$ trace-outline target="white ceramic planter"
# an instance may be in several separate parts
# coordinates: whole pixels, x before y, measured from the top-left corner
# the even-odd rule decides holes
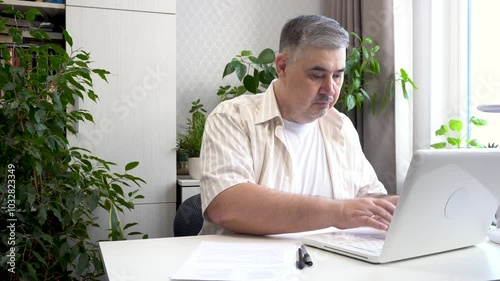
[[[496,220],[497,228],[500,229],[500,205],[499,207],[496,214]]]
[[[195,157],[197,158],[188,158],[188,167],[189,175],[190,175],[192,179],[200,180],[201,178],[202,173],[201,168],[201,162],[199,157]]]

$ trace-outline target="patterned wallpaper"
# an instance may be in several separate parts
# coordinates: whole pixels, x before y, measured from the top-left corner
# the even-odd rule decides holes
[[[176,60],[177,68],[177,132],[182,132],[189,116],[188,112],[192,101],[200,98],[206,109],[209,113],[219,102],[216,92],[221,85],[230,84],[232,80],[228,78],[221,80],[222,72],[226,63],[236,54],[245,49],[250,50],[257,54],[267,46],[277,51],[281,27],[287,20],[301,14],[323,14],[323,0],[182,0],[177,2],[176,26],[177,54]]]

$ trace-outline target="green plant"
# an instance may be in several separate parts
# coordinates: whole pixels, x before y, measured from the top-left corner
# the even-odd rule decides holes
[[[230,85],[220,86],[219,90],[216,94],[220,97],[221,101],[233,98],[248,92],[255,94],[264,91],[277,76],[275,65],[275,52],[269,48],[265,48],[256,58],[250,50],[243,50],[240,54],[235,56],[230,62],[226,64],[222,77],[223,78],[233,73],[235,73],[242,85],[230,87]]]
[[[359,109],[364,102],[372,102],[372,112],[375,113],[378,103],[376,102],[379,98],[375,92],[373,95],[373,102],[364,88],[368,79],[380,75],[380,66],[377,56],[380,47],[374,43],[373,39],[369,37],[363,39],[355,33],[351,33],[357,41],[359,39],[359,47],[354,47],[350,48],[349,53],[346,59],[346,69],[344,75],[344,81],[339,100],[335,106],[342,112],[348,112],[355,108]],[[271,49],[265,48],[256,58],[250,50],[244,50],[228,62],[224,69],[222,77],[223,78],[234,73],[242,84],[237,86],[228,85],[219,87],[217,94],[222,101],[228,99],[247,93],[256,93],[263,92],[277,76],[275,65],[275,52]],[[395,84],[400,84],[405,98],[408,98],[408,84],[415,90],[417,87],[404,69],[400,69],[400,72],[394,74],[392,79],[387,82],[381,98],[380,107],[383,110],[388,102],[392,100],[394,96],[394,88]]]
[[[479,126],[483,126],[487,125],[487,121],[483,119],[472,116],[469,120],[469,130],[465,133],[462,132],[463,128],[463,123],[461,120],[453,119],[449,120],[448,124],[443,124],[439,129],[435,131],[436,136],[441,136],[446,137],[446,141],[432,144],[431,145],[432,148],[439,149],[446,148],[448,145],[452,147],[461,148],[462,146],[462,142],[465,140],[466,145],[473,147],[480,148],[486,147],[484,145],[480,144],[478,140],[474,139],[470,140],[467,137],[470,132],[472,125]]]
[[[487,148],[498,148],[499,146],[497,143],[496,145],[493,141],[493,143],[489,143],[487,144]]]
[[[346,69],[344,75],[344,83],[341,90],[341,94],[336,106],[341,112],[348,112],[354,108],[359,109],[364,102],[371,102],[372,106],[372,113],[376,112],[378,103],[376,102],[379,98],[378,94],[373,92],[373,102],[365,89],[367,80],[380,74],[380,64],[377,58],[377,54],[380,50],[380,46],[376,44],[371,37],[362,38],[354,32],[349,33],[359,42],[359,47],[351,47],[348,55],[346,59]],[[392,100],[394,96],[395,85],[400,84],[405,98],[408,98],[407,83],[414,89],[418,89],[404,69],[400,69],[400,73],[395,73],[390,80],[386,83],[384,91],[382,95],[380,106],[383,111],[388,102]]]
[[[98,226],[94,212],[99,207],[104,209],[110,214],[109,239],[122,239],[128,236],[123,232],[136,224],[121,225],[117,213],[134,209],[134,200],[144,198],[138,192],[142,179],[128,173],[140,163],[132,162],[120,169],[113,163],[94,156],[89,150],[71,146],[66,135],[77,134],[73,126],[77,122],[93,122],[92,114],[84,110],[74,110],[77,100],[87,98],[97,103],[99,96],[92,90],[94,74],[106,81],[108,71],[90,67],[90,54],[82,50],[72,50],[72,37],[64,30],[64,40],[70,50],[66,52],[60,45],[51,43],[44,30],[32,29],[28,32],[43,44],[24,44],[22,31],[17,26],[5,26],[6,20],[2,15],[0,19],[0,31],[6,30],[14,42],[0,45],[0,190],[1,220],[9,224],[0,230],[2,241],[0,245],[2,270],[0,280],[97,280],[104,272],[97,245],[89,237],[89,229]],[[15,19],[25,19],[31,22],[41,13],[34,9],[23,13],[11,7],[3,11]],[[132,231],[129,235],[140,234]]]
[[[192,102],[192,106],[189,112],[191,114],[191,118],[188,119],[187,124],[186,133],[178,136],[177,141],[177,147],[178,151],[182,154],[186,154],[190,157],[199,157],[201,148],[206,118],[205,114],[206,110],[203,108],[203,104],[201,104],[200,99]]]

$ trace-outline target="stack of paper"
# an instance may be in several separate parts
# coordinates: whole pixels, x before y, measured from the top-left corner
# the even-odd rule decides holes
[[[248,243],[212,242],[204,241],[193,252],[187,260],[171,277],[172,280],[289,280],[291,275],[295,274],[295,264],[297,245],[280,243]]]

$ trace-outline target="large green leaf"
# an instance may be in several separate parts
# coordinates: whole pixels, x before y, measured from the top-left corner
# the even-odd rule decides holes
[[[237,67],[235,67],[236,74],[239,80],[242,81],[247,73],[247,66],[244,64],[239,63]]]
[[[456,132],[460,132],[462,130],[463,126],[463,122],[460,120],[455,119],[451,119],[449,122],[449,128],[454,131]]]
[[[245,87],[247,90],[248,91],[255,94],[258,93],[259,80],[259,76],[257,72],[256,76],[246,75],[243,80],[243,83]]]
[[[235,69],[232,63],[230,62],[228,63],[227,63],[224,69],[223,73],[222,78],[226,77],[228,75],[232,74],[235,70]]]
[[[259,63],[264,64],[274,63],[275,59],[275,53],[272,49],[268,48],[266,48],[259,54],[258,59]]]

